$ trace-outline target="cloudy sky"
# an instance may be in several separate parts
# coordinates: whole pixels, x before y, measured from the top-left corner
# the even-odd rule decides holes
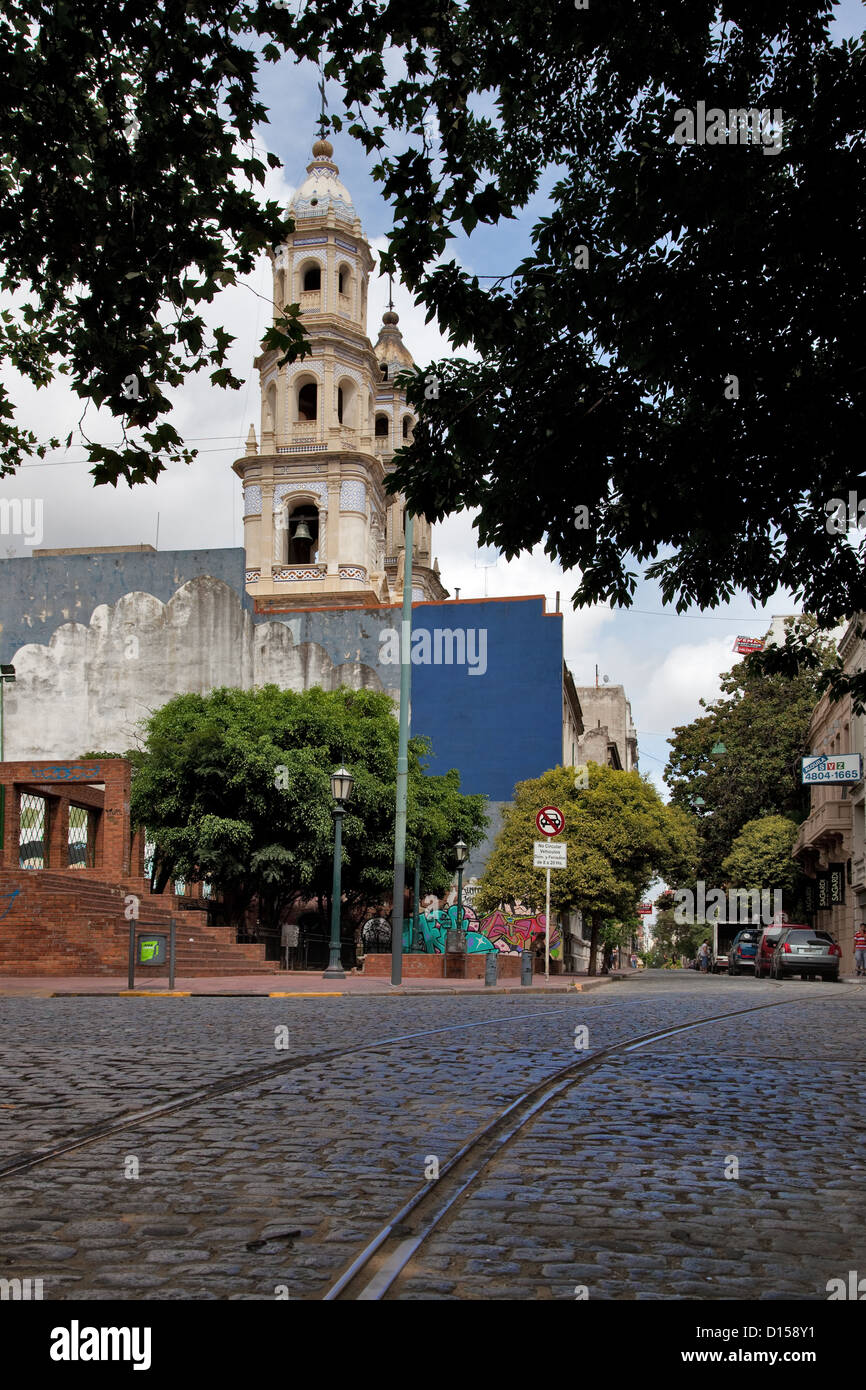
[[[265,259],[246,283],[225,291],[210,309],[210,317],[235,335],[231,366],[246,383],[239,392],[210,387],[205,374],[175,394],[174,425],[201,452],[192,467],[173,466],[157,483],[136,487],[93,487],[80,446],[51,455],[51,462],[30,464],[0,486],[3,497],[42,498],[45,547],[148,543],[167,549],[237,546],[242,541],[241,488],[229,465],[242,450],[251,421],[259,428],[259,395],[252,361],[268,319],[271,274]],[[434,528],[434,545],[446,587],[463,597],[545,594],[551,602],[559,591],[564,609],[565,655],[578,685],[592,683],[596,672],[627,688],[638,732],[642,768],[660,786],[670,729],[697,716],[699,698],[711,699],[718,693],[720,673],[733,665],[732,643],[737,633],[760,635],[766,628],[768,614],[793,611],[790,597],[780,593],[765,609],[755,609],[745,597],[713,612],[665,613],[656,585],[640,583],[632,610],[591,609],[574,612],[567,601],[576,581],[538,551],[511,562],[481,565],[469,516],[460,515]],[[270,174],[266,194],[286,201],[303,176],[318,115],[317,71],[312,67],[284,63],[263,68],[263,97],[272,117],[260,132],[261,143],[279,155],[283,168]],[[458,235],[450,245],[452,255],[469,270],[490,275],[510,272],[530,248],[529,229],[546,210],[551,177],[516,221],[497,229],[479,228],[470,239]],[[361,147],[345,135],[336,139],[335,157],[375,252],[382,249],[391,220]],[[77,432],[82,403],[61,384],[40,392],[18,381],[14,390],[20,418],[41,437]],[[448,344],[398,284],[394,295],[404,339],[419,364],[448,354]],[[370,287],[368,331],[374,339],[387,300],[387,284],[374,274]],[[842,0],[836,21],[840,32],[855,33],[864,27],[861,0]],[[117,439],[116,426],[91,411],[83,424],[89,438]],[[0,534],[0,554],[27,554],[19,539]]]

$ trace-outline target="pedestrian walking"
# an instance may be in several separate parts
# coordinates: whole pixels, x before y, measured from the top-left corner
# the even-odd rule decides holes
[[[854,941],[854,950],[856,973],[857,977],[862,977],[866,976],[866,923],[861,923],[855,932]]]
[[[710,947],[709,942],[706,938],[700,946],[698,954],[699,968],[702,973],[706,973],[709,971],[710,957]]]

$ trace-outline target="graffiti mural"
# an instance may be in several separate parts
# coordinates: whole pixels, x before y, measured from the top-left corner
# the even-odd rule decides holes
[[[525,949],[532,949],[545,938],[545,913],[533,913],[520,903],[513,908],[502,907],[480,919],[470,904],[464,904],[461,925],[466,934],[466,949],[469,954],[493,953],[516,955]],[[448,931],[458,926],[456,893],[452,893],[443,901],[430,894],[422,898],[419,916],[419,940],[413,944],[413,926],[411,918],[404,921],[403,938],[403,952],[415,951],[430,954],[444,954]],[[390,924],[381,918],[373,918],[364,924],[361,934],[366,950],[389,951],[391,942]],[[551,959],[561,959],[562,943],[558,926],[551,924]]]
[[[16,898],[20,895],[20,889],[16,889],[8,893],[0,893],[0,901],[4,901],[8,898],[9,902],[5,909],[0,914],[0,919],[6,916],[12,907]]]

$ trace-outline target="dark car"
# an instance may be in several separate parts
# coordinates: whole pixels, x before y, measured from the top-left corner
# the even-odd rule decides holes
[[[841,949],[827,932],[804,927],[789,927],[783,931],[773,952],[770,974],[772,979],[781,980],[797,973],[805,980],[813,977],[839,981]]]
[[[754,971],[760,933],[758,928],[746,928],[737,933],[728,952],[728,967],[729,975],[734,976],[746,969]]]
[[[760,935],[755,960],[755,977],[760,979],[769,976],[771,970],[773,953],[782,933],[787,929],[787,925],[800,926],[806,931],[805,924],[771,924],[764,927]]]

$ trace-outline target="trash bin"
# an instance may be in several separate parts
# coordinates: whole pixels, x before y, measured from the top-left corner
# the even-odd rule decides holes
[[[160,932],[151,932],[138,937],[137,946],[137,965],[159,965],[165,963],[166,959],[168,934]]]
[[[533,964],[533,951],[524,949],[521,954],[521,986],[531,986],[532,982]]]
[[[498,977],[498,952],[488,952],[485,958],[485,986],[492,986],[496,985]]]

